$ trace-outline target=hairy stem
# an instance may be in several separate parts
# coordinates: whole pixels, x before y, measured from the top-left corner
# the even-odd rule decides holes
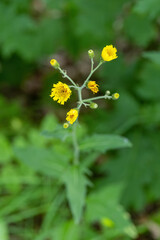
[[[73,126],[72,133],[73,144],[74,150],[74,164],[77,165],[79,164],[79,155],[80,153],[77,139],[77,135],[76,130],[77,126],[76,122]]]
[[[77,86],[73,80],[68,76],[66,72],[59,67],[60,68],[58,68],[60,72],[63,76],[63,77],[68,79],[75,87],[76,89],[77,87]]]
[[[101,62],[97,65],[97,67],[93,69],[93,60],[92,58],[91,65],[91,71],[87,78],[81,87],[82,90],[84,88],[86,84],[89,80],[95,71],[102,65],[103,61],[99,61]]]
[[[93,100],[104,99],[112,99],[112,96],[104,95],[105,96],[100,96],[86,99],[83,99],[83,102],[89,102]]]

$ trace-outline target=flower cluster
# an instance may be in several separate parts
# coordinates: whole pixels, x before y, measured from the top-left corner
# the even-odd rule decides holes
[[[64,128],[68,128],[70,124],[72,124],[77,120],[81,106],[84,105],[85,107],[89,106],[90,108],[94,109],[98,107],[97,103],[94,103],[93,100],[96,100],[104,98],[105,99],[110,99],[117,100],[119,97],[119,93],[115,93],[111,95],[110,96],[110,91],[106,91],[105,95],[91,98],[87,99],[83,99],[82,96],[82,91],[85,87],[89,89],[95,94],[99,92],[99,85],[95,82],[97,81],[91,81],[90,79],[92,75],[104,62],[113,60],[117,58],[117,49],[111,45],[106,45],[108,46],[104,47],[101,53],[101,58],[99,64],[94,69],[94,63],[93,58],[94,60],[95,55],[93,50],[89,50],[88,53],[89,57],[91,60],[91,71],[89,75],[82,85],[82,86],[77,85],[67,74],[66,71],[62,70],[59,63],[55,59],[51,59],[50,63],[54,68],[59,70],[63,77],[68,79],[71,83],[73,85],[69,86],[65,83],[60,82],[60,80],[57,84],[53,84],[53,89],[52,87],[50,96],[53,100],[58,102],[58,103],[63,105],[70,97],[72,92],[70,88],[72,88],[71,87],[77,91],[79,100],[76,108],[72,109],[67,113],[66,118],[67,122],[63,125]]]

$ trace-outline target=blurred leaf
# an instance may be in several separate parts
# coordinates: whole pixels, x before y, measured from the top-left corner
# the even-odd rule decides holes
[[[61,240],[69,240],[73,239],[75,240],[79,240],[79,230],[80,230],[79,226],[74,223],[75,222],[69,221],[64,223],[63,223],[60,225],[55,229],[54,228],[54,233],[53,235],[54,239]]]
[[[3,240],[9,240],[9,236],[8,232],[7,225],[1,218],[0,220],[0,239]]]
[[[35,170],[41,173],[52,177],[61,178],[63,173],[64,173],[68,159],[66,155],[62,155],[52,150],[30,146],[31,147],[21,148],[15,148],[14,151],[17,158],[24,163]]]
[[[0,38],[0,42],[2,46],[2,51],[3,55],[8,57],[15,53],[19,55],[24,59],[28,61],[34,60],[47,54],[51,54],[55,50],[59,43],[59,39],[63,39],[62,34],[63,36],[63,30],[61,22],[59,19],[53,19],[49,17],[43,17],[39,19],[39,22],[34,21],[29,14],[25,13],[17,13],[17,9],[12,5],[8,9],[8,6],[0,2],[0,14],[1,18],[0,25],[0,30],[1,34]],[[8,26],[8,21],[10,23]],[[52,29],[52,31],[49,30]],[[19,5],[20,1],[18,4]]]
[[[77,24],[75,29],[76,33],[81,40],[80,45],[81,43],[81,46],[89,48],[96,44],[100,46],[102,46],[108,42],[112,42],[114,34],[113,29],[113,24],[115,21],[117,15],[120,10],[125,2],[125,0],[113,0],[112,2],[104,0],[100,0],[98,3],[97,0],[87,1],[83,0],[79,1],[78,0],[74,0],[78,8],[78,12],[76,21],[74,22]],[[96,30],[96,35],[95,32],[95,28]],[[106,13],[107,10],[107,15]]]
[[[155,19],[154,18],[159,16],[160,14],[160,7],[159,0],[138,0],[135,5],[134,7],[134,11],[140,14],[144,14],[148,15],[151,19]]]
[[[160,51],[151,51],[149,52],[145,52],[143,53],[143,57],[147,58],[148,59],[154,63],[160,65]]]
[[[44,131],[41,133],[44,137],[52,139],[59,139],[63,141],[67,140],[66,139],[70,134],[70,132],[65,129],[61,126],[57,126],[57,127],[54,131],[50,132],[52,131]]]
[[[0,134],[0,162],[6,164],[7,162],[12,160],[12,156],[13,156],[12,150],[10,144],[5,136],[4,136]]]
[[[156,134],[149,133],[147,134],[139,132],[134,132],[131,137],[133,144],[133,148],[128,151],[127,150],[119,152],[117,156],[111,161],[107,162],[106,166],[101,167],[101,172],[105,173],[108,172],[108,182],[122,182],[126,185],[122,194],[122,200],[125,206],[134,208],[137,211],[143,208],[150,200],[154,198],[158,199],[160,195],[158,188],[160,181],[159,171],[160,165],[159,159],[157,157],[160,153],[159,143],[160,139]]]
[[[58,124],[58,122],[56,116],[52,114],[49,114],[45,116],[41,123],[41,125],[40,130],[43,131],[51,131],[55,130]]]
[[[102,224],[103,228],[104,236],[108,237],[107,238],[107,239],[111,239],[122,235],[122,234],[130,236],[131,238],[135,238],[137,235],[136,229],[134,225],[132,224],[128,213],[126,213],[124,209],[119,204],[119,194],[120,188],[116,185],[109,185],[111,186],[101,188],[100,190],[97,190],[89,195],[87,200],[87,204],[86,215],[88,221],[92,221],[93,222],[98,221]],[[105,217],[111,221],[112,221],[113,225],[109,227],[103,225],[102,221]]]
[[[133,145],[129,142],[129,140],[123,137],[122,137],[115,135],[100,134],[96,134],[94,135],[83,140],[83,141],[80,145],[80,150],[87,152],[94,151],[102,153],[107,152],[105,151],[115,149],[119,148],[130,147]]]
[[[158,125],[159,127],[160,121],[160,103],[158,102],[154,104],[152,104],[144,105],[142,109],[141,110],[141,119],[142,123],[147,124],[147,126],[153,125],[152,126]]]
[[[38,147],[43,147],[45,146],[47,141],[46,141],[45,137],[40,134],[39,130],[35,129],[30,129],[30,131],[28,133],[28,139],[30,144]]]
[[[74,166],[67,169],[65,174],[64,177],[64,182],[66,186],[67,194],[67,196],[72,213],[73,217],[74,217],[75,223],[79,223],[81,219],[82,213],[85,203],[86,189],[88,182],[82,171],[79,168],[79,167]]]
[[[152,23],[149,19],[148,16],[140,16],[136,14],[130,14],[125,20],[124,28],[125,32],[129,39],[130,40],[138,46],[142,47],[146,47],[156,36],[157,35],[155,26]]]
[[[140,81],[137,87],[136,88],[137,93],[144,99],[147,100],[151,100],[156,101],[160,99],[159,89],[160,87],[160,66],[156,65],[152,63],[145,63],[142,68],[140,72],[139,77]]]

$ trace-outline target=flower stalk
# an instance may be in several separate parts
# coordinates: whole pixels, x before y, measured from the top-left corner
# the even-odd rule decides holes
[[[110,96],[110,91],[106,91],[105,95],[101,96],[94,97],[86,99],[83,99],[82,95],[82,91],[85,87],[86,88],[90,89],[94,94],[98,92],[99,90],[99,85],[95,82],[97,81],[90,81],[91,78],[93,74],[104,62],[113,60],[117,58],[118,56],[116,55],[117,49],[111,45],[107,45],[107,46],[103,48],[101,55],[101,59],[98,65],[94,68],[94,60],[93,60],[95,55],[93,50],[89,50],[88,53],[89,57],[91,61],[91,70],[88,76],[82,85],[83,86],[79,86],[68,76],[66,71],[61,69],[61,68],[58,62],[54,59],[53,58],[50,62],[51,64],[54,68],[59,70],[63,77],[68,79],[72,85],[68,85],[60,82],[56,84],[53,84],[53,87],[50,95],[53,99],[53,100],[59,102],[57,103],[63,104],[70,98],[71,92],[72,94],[71,88],[75,89],[77,92],[78,98],[77,107],[69,111],[66,118],[67,122],[63,124],[63,127],[66,128],[73,124],[72,131],[72,138],[74,150],[74,158],[73,162],[75,166],[79,164],[80,152],[77,137],[77,121],[81,107],[82,107],[83,104],[85,107],[89,107],[92,109],[96,109],[99,105],[91,101],[102,99],[110,99],[117,100],[119,97],[119,93],[115,93],[111,95]]]

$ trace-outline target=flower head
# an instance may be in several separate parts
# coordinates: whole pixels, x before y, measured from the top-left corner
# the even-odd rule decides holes
[[[112,94],[112,99],[116,100],[120,97],[119,93],[116,93]]]
[[[76,120],[78,116],[78,111],[76,109],[72,109],[67,113],[66,120],[71,124],[73,124]]]
[[[98,87],[99,85],[94,81],[89,81],[87,87],[88,85],[88,87],[93,93],[97,93],[99,91]]]
[[[59,64],[57,61],[58,60],[52,59],[51,59],[50,63],[55,69],[59,68],[60,65]]]
[[[52,97],[54,101],[56,101],[61,104],[64,105],[64,101],[65,102],[70,98],[71,92],[71,91],[68,85],[63,83],[59,81],[57,84],[53,84],[53,88],[51,89],[51,93],[50,97]]]
[[[117,51],[118,50],[114,47],[112,46],[114,45],[107,45],[107,46],[103,48],[101,55],[103,60],[106,61],[110,61],[117,58],[119,56],[116,55]]]

